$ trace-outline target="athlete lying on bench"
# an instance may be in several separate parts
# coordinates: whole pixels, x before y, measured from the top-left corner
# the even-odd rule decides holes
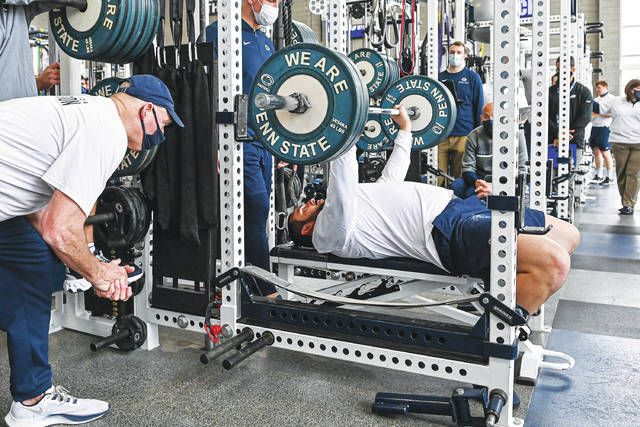
[[[331,163],[326,200],[312,200],[295,208],[288,221],[290,236],[298,246],[313,246],[319,253],[328,253],[347,258],[362,258],[409,257],[432,263],[456,275],[467,275],[483,278],[488,284],[490,265],[491,212],[482,201],[475,196],[463,200],[456,198],[450,190],[426,184],[404,181],[410,163],[411,137],[411,123],[403,107],[398,107],[402,114],[393,117],[400,129],[395,141],[395,145],[380,179],[375,183],[358,183],[358,166],[354,147],[347,153]],[[544,302],[564,284],[570,268],[570,257],[580,241],[579,232],[574,226],[538,211],[527,209],[525,216],[527,226],[554,225],[546,236],[520,235],[517,240],[517,303],[529,313],[535,313]]]

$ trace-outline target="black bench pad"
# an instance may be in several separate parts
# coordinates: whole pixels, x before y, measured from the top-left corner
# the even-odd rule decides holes
[[[451,276],[451,274],[432,264],[417,259],[396,257],[379,259],[357,258],[344,258],[329,254],[321,254],[312,248],[297,247],[290,244],[285,244],[274,247],[270,253],[271,257],[311,261],[312,262],[327,264],[337,264],[409,272],[438,275]]]

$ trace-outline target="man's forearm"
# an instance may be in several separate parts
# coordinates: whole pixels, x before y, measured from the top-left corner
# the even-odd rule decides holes
[[[45,231],[44,237],[45,241],[49,244],[54,252],[63,263],[86,278],[93,283],[97,280],[99,269],[99,263],[89,250],[82,225],[81,227],[68,227],[63,230],[55,231]]]

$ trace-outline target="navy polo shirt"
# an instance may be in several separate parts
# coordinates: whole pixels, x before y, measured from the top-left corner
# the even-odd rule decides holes
[[[480,115],[484,106],[482,83],[480,77],[476,72],[466,67],[457,73],[451,73],[445,70],[439,74],[439,81],[446,81],[448,80],[454,83],[457,94],[457,117],[455,125],[450,135],[453,136],[467,136],[472,130],[481,125]]]
[[[260,68],[269,57],[275,52],[275,48],[272,42],[262,30],[254,30],[246,21],[242,20],[242,32],[243,88],[243,93],[249,95],[256,76]],[[217,49],[218,24],[217,21],[206,27],[206,40],[214,43],[214,48]],[[250,127],[248,134],[255,138],[255,132]]]

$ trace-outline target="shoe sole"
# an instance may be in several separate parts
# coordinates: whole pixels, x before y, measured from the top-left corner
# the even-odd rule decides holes
[[[48,416],[41,419],[19,420],[15,419],[10,413],[5,416],[5,421],[8,427],[45,427],[58,424],[65,425],[75,425],[88,423],[96,420],[107,414],[109,410],[102,413],[85,417],[77,416],[69,416],[76,418],[83,418],[80,420],[74,420],[61,415]]]
[[[130,284],[138,280],[144,276],[144,272],[140,272],[139,274],[133,275],[128,277],[128,283]]]

